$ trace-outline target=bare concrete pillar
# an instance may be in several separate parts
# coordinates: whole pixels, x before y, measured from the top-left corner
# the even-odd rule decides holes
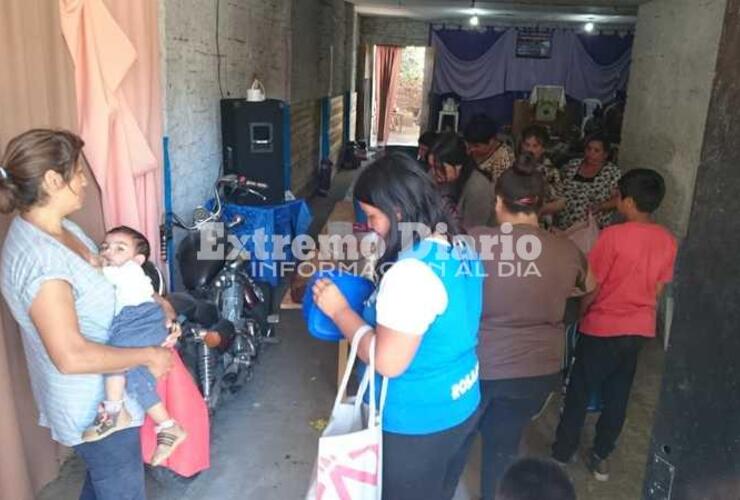
[[[653,431],[645,481],[644,499],[656,500],[735,499],[740,491],[740,297],[740,216],[740,149],[737,144],[740,134],[740,0],[728,0],[726,8],[703,137],[686,237],[680,250],[676,278],[676,313],[666,358],[662,391]]]
[[[640,6],[632,55],[632,63],[619,158],[623,170],[640,167],[655,168],[665,176],[668,188],[668,195],[658,214],[659,220],[681,236],[685,236],[693,195],[695,178],[700,156],[715,69],[723,18],[727,0],[654,0]]]

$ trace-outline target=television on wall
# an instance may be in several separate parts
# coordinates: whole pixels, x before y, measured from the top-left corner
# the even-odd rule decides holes
[[[551,57],[552,51],[552,32],[536,31],[519,31],[517,34],[516,53],[516,57],[523,58],[528,58],[547,59]]]

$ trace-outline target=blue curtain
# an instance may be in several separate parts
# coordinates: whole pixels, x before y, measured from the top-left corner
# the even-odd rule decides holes
[[[466,61],[471,61],[479,58],[493,46],[506,31],[490,28],[480,31],[471,31],[460,29],[447,29],[435,30],[434,33],[455,56]]]
[[[479,58],[497,42],[506,31],[490,27],[481,31],[473,31],[462,29],[452,29],[448,28],[436,29],[433,32],[456,57],[466,61],[471,61]],[[613,34],[609,35],[595,34],[577,34],[578,38],[587,52],[598,65],[611,65],[632,48],[634,37],[631,33],[624,36]]]
[[[616,35],[577,35],[587,52],[597,64],[604,65],[610,65],[614,63],[624,55],[627,51],[631,51],[634,39],[632,34],[624,36]]]
[[[435,30],[431,34],[432,44],[437,50],[430,108],[431,128],[436,127],[436,117],[444,97],[452,95],[460,100],[461,128],[474,114],[485,113],[501,124],[512,123],[513,101],[526,97],[535,84],[563,85],[570,99],[580,100],[590,96],[609,101],[624,92],[628,77],[633,37],[614,35],[578,35],[571,31],[553,30],[553,49],[551,59],[525,59],[515,57],[516,30],[497,31],[492,29],[477,31],[444,28]]]

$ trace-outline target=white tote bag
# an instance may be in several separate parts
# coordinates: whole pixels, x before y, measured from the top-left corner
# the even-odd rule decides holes
[[[570,227],[564,231],[565,236],[569,238],[586,256],[594,246],[599,235],[599,227],[593,214],[589,212],[586,220],[575,223]]]
[[[369,365],[366,370],[356,395],[343,401],[347,387],[357,356],[357,349],[363,334],[354,336],[346,370],[339,388],[328,424],[319,440],[318,453],[314,475],[305,500],[380,500],[382,492],[382,412],[387,390],[387,378],[383,378],[381,389],[380,408],[376,409],[375,374],[375,338],[371,341]],[[369,406],[363,403],[364,396],[369,388]]]

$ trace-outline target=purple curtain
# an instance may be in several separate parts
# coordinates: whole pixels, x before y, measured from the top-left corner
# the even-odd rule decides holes
[[[603,35],[579,34],[578,38],[588,53],[593,59],[597,63],[601,65],[608,65],[616,62],[626,51],[631,51],[634,39],[634,35],[630,34],[624,36],[618,35]]]
[[[517,35],[517,29],[510,29],[504,32],[485,35],[492,41],[487,50],[480,52],[485,40],[474,32],[456,31],[454,35],[440,31],[432,32],[432,44],[435,48],[436,56],[432,90],[436,94],[456,94],[464,101],[488,99],[507,92],[530,92],[535,85],[563,85],[568,95],[576,99],[597,98],[605,102],[610,100],[620,91],[626,88],[632,51],[627,48],[609,64],[600,64],[595,61],[577,34],[571,31],[553,30],[552,56],[548,59],[517,58],[515,54]],[[460,57],[466,33],[471,41],[467,56]],[[470,53],[480,54],[478,58],[468,59]],[[444,41],[449,41],[454,51]]]
[[[442,43],[457,57],[463,60],[469,61],[477,59],[490,49],[493,44],[504,34],[506,30],[497,30],[490,28],[478,31],[473,31],[461,29],[447,29],[435,30],[434,32]]]

